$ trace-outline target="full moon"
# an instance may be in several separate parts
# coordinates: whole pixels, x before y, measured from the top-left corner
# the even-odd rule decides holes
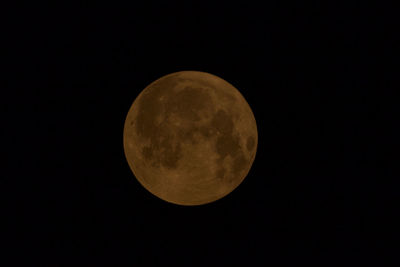
[[[233,191],[245,179],[255,159],[258,141],[257,126],[252,110],[240,92],[232,85],[226,81],[212,74],[196,71],[182,71],[166,75],[151,83],[137,96],[128,112],[125,122],[123,136],[124,151],[128,163],[133,173],[141,185],[154,195],[165,201],[181,205],[200,205],[212,202],[222,198]]]

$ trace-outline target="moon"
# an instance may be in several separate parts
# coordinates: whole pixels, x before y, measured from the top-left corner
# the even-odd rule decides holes
[[[123,139],[124,150],[127,161],[133,173],[141,185],[157,197],[170,203],[189,206],[206,204],[222,198],[238,187],[247,175],[255,159],[258,141],[257,127],[253,112],[241,93],[232,85],[221,78],[209,73],[197,71],[180,71],[163,76],[150,84],[137,96],[129,110],[124,124]]]

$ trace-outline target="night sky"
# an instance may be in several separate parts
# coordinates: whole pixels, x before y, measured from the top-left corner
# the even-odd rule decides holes
[[[399,182],[393,168],[395,147],[399,143],[394,114],[397,103],[394,94],[399,68],[395,73],[393,51],[398,48],[398,31],[392,29],[395,22],[395,8],[381,5],[374,6],[360,1],[334,2],[322,5],[320,1],[288,3],[268,0],[256,5],[249,2],[220,4],[190,1],[119,5],[112,1],[61,5],[42,5],[34,2],[10,9],[3,34],[6,69],[2,74],[2,112],[5,116],[5,167],[0,185],[5,192],[0,195],[1,203],[5,204],[1,217],[6,223],[1,239],[5,246],[3,260],[26,261],[26,266],[173,266],[180,264],[191,266],[295,266],[303,264],[326,266],[343,266],[367,263],[379,266],[385,261],[393,263],[399,260],[398,225]],[[253,167],[241,185],[225,198],[203,206],[185,207],[165,202],[149,193],[134,177],[125,159],[122,140],[125,117],[134,99],[148,84],[164,75],[181,70],[196,70],[212,73],[232,83],[243,95],[251,107],[257,122],[259,142]]]

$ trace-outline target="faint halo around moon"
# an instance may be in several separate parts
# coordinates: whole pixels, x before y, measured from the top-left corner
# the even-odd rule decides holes
[[[125,121],[123,137],[125,155],[131,169],[139,182],[150,192],[156,196],[168,202],[183,205],[201,205],[215,201],[225,196],[234,190],[246,177],[255,159],[258,141],[257,126],[252,110],[240,92],[228,82],[212,74],[196,71],[182,71],[163,76],[150,84],[138,95],[130,108]]]

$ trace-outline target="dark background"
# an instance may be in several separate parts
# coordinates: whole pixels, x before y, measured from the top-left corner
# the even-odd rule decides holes
[[[187,1],[183,3],[165,1],[161,3],[120,5],[113,2],[52,5],[33,3],[2,11],[10,15],[4,23],[3,39],[6,46],[2,84],[5,143],[6,166],[2,183],[2,220],[6,222],[2,238],[6,249],[2,253],[15,263],[23,260],[30,266],[102,265],[165,266],[181,263],[187,266],[299,266],[306,263],[323,266],[374,265],[397,262],[399,253],[397,222],[399,189],[393,167],[399,135],[396,131],[394,86],[398,70],[393,52],[399,47],[398,30],[394,30],[396,12],[394,7],[368,4],[360,1],[321,3],[326,1],[287,3],[265,0],[263,5],[248,2],[223,4]],[[256,158],[249,175],[239,187],[223,199],[203,206],[187,207],[167,203],[151,195],[135,179],[125,159],[122,142],[124,120],[133,100],[149,83],[166,74],[183,70],[198,70],[212,73],[228,81],[238,88],[253,109],[259,132],[259,143]]]

